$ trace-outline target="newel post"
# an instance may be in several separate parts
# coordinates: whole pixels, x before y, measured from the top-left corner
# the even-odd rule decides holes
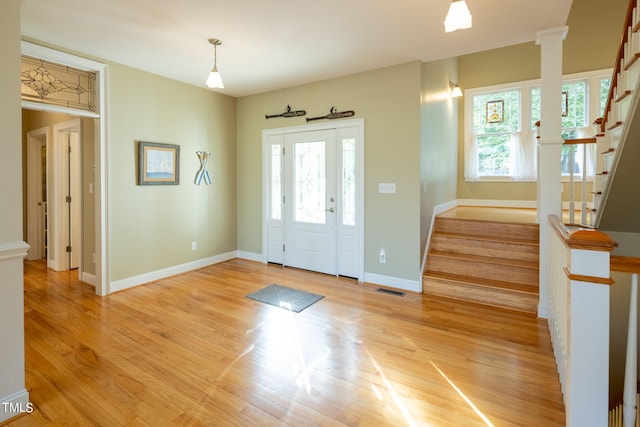
[[[536,44],[541,46],[541,103],[540,110],[541,116],[540,137],[538,143],[539,162],[538,177],[538,218],[547,218],[550,214],[562,218],[561,191],[561,168],[562,126],[561,117],[562,113],[560,100],[562,89],[562,54],[563,42],[567,35],[568,27],[560,27],[537,32]],[[549,294],[551,273],[549,256],[551,244],[550,240],[549,225],[547,221],[540,221],[540,248],[539,299],[538,316],[544,318],[549,318]]]
[[[569,284],[568,320],[570,324],[570,333],[568,345],[569,367],[567,390],[567,426],[606,426],[608,422],[609,382],[609,335],[610,313],[610,286],[613,282],[610,276],[610,253],[616,245],[607,234],[591,229],[580,229],[571,233],[565,242],[569,250],[569,264],[565,269]]]

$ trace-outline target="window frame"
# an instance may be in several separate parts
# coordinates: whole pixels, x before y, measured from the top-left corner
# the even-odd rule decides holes
[[[524,179],[516,177],[513,172],[509,175],[492,176],[488,175],[479,175],[477,170],[472,174],[468,173],[467,166],[476,163],[468,158],[470,150],[475,153],[475,149],[471,150],[470,144],[475,143],[473,131],[473,98],[480,95],[511,90],[520,90],[520,100],[519,135],[529,136],[532,110],[531,101],[531,92],[533,88],[541,86],[541,79],[528,80],[474,88],[465,89],[464,94],[463,163],[464,167],[463,176],[465,182],[537,182],[537,172],[535,179]],[[600,86],[602,79],[612,78],[613,68],[563,75],[562,84],[579,81],[586,81],[586,109],[587,127],[591,136],[595,130],[592,125],[595,120],[601,116]],[[562,181],[569,181],[569,174],[563,174]],[[588,181],[595,178],[591,175],[587,175]],[[536,163],[534,170],[538,171]],[[574,175],[574,177],[581,177],[581,175]],[[537,163],[537,155],[534,161]],[[512,162],[517,161],[511,158]]]

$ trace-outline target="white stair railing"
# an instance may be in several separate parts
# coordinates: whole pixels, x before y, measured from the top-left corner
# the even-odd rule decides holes
[[[638,311],[637,307],[638,295],[638,276],[640,273],[640,258],[624,256],[614,255],[611,258],[611,271],[630,273],[629,312],[627,331],[626,356],[624,377],[623,402],[619,405],[611,410],[609,426],[616,427],[640,427],[640,420],[638,416],[638,372],[637,368],[638,350]]]
[[[571,139],[565,140],[564,144],[569,145],[570,149],[569,160],[570,158],[569,177],[569,224],[576,224],[575,219],[575,173],[573,165],[577,146],[581,145],[583,146],[581,164],[582,162],[581,177],[580,184],[581,182],[581,217],[580,224],[585,225],[587,224],[587,213],[588,209],[587,196],[587,191],[588,183],[587,179],[588,173],[587,163],[588,155],[588,144],[595,144],[597,140],[595,137],[587,138]]]
[[[609,346],[610,302],[610,253],[616,245],[608,235],[597,230],[565,226],[559,218],[553,215],[548,218],[550,225],[550,256],[549,327],[563,394],[566,416],[566,425],[570,427],[604,426],[608,423],[609,389]]]

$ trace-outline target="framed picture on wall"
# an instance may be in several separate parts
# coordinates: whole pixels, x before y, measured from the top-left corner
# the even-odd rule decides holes
[[[179,145],[138,141],[138,185],[179,185],[179,155],[180,149]]]

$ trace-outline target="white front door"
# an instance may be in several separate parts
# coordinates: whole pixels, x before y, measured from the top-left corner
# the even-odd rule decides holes
[[[267,130],[263,132],[263,261],[364,280],[364,210],[364,122],[361,118],[337,123],[328,123]]]
[[[284,232],[285,238],[284,265],[336,275],[337,273],[336,236],[337,194],[336,185],[336,129],[327,130],[293,133],[286,134],[284,143],[285,155],[284,204],[285,228]]]

